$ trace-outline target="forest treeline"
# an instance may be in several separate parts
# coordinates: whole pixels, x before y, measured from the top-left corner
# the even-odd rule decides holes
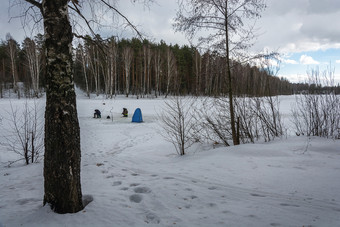
[[[134,39],[118,39],[114,37],[104,40],[99,36],[92,38],[88,36],[84,42],[74,47],[74,78],[76,85],[87,93],[104,94],[109,98],[119,94],[132,95],[139,97],[178,95],[195,95],[218,96],[227,94],[226,68],[225,59],[215,52],[207,52],[201,53],[197,48],[190,46],[169,45],[164,42],[154,43],[147,40]],[[9,35],[0,44],[0,97],[3,97],[4,91],[10,89],[17,93],[21,90],[23,94],[17,95],[29,97],[37,96],[45,89],[44,67],[46,60],[44,48],[43,36],[39,34],[33,39],[27,38],[20,44]],[[303,83],[291,83],[286,79],[271,75],[271,71],[247,64],[243,64],[233,61],[232,65],[234,89],[234,95],[260,96],[273,95],[289,95],[309,90],[313,84]],[[325,89],[314,85],[313,89],[319,89],[320,93]],[[340,92],[339,85],[336,93]]]

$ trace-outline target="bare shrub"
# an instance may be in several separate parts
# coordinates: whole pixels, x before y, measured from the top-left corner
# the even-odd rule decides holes
[[[161,125],[166,134],[164,136],[165,139],[173,144],[176,150],[179,155],[185,155],[186,149],[190,147],[194,142],[192,135],[194,125],[193,116],[191,112],[191,109],[194,102],[193,98],[185,98],[177,96],[171,98],[165,102],[165,106],[163,109],[162,113],[158,116],[161,122]]]
[[[254,105],[254,103],[252,98],[242,97],[244,98],[239,98],[235,104],[235,108],[238,116],[237,120],[240,130],[240,139],[242,143],[249,143],[249,142],[253,143],[260,138],[260,134],[259,129],[257,122],[258,122],[258,118],[257,114],[254,113],[253,103]]]
[[[283,134],[283,126],[279,109],[279,101],[278,97],[268,96],[263,97],[249,97],[239,98],[235,101],[236,111],[237,112],[240,137],[243,143],[252,142],[252,144],[256,140],[262,139],[266,142],[273,140],[276,137],[281,137]]]
[[[329,69],[323,72],[321,76],[319,70],[317,69],[308,71],[309,82],[308,80],[309,90],[302,94],[296,96],[296,102],[294,107],[292,108],[293,122],[295,126],[297,135],[316,136],[331,138],[335,139],[340,137],[340,97],[336,95],[334,90],[335,86],[334,79],[334,70]],[[323,87],[327,87],[331,89],[319,89]]]
[[[27,99],[23,108],[13,107],[12,103],[10,103],[10,109],[7,113],[9,116],[2,121],[7,121],[7,125],[2,124],[2,131],[4,139],[3,145],[20,156],[22,158],[12,161],[8,164],[10,165],[18,161],[24,160],[27,165],[31,163],[37,162],[43,149],[43,128],[42,121],[39,121],[38,116],[38,107],[36,101],[34,101],[33,105],[29,105]]]
[[[230,124],[229,103],[227,98],[221,98],[209,98],[201,99],[195,106],[195,111],[194,118],[196,123],[194,129],[195,140],[203,142],[212,142],[215,144],[223,144],[226,146],[230,146],[230,140],[232,140],[232,136]]]
[[[279,110],[279,102],[278,97],[269,97],[239,97],[234,99],[236,122],[236,128],[237,134],[242,143],[253,143],[257,140],[262,139],[267,142],[283,135],[283,127]],[[221,143],[228,147],[232,141],[232,134],[230,126],[230,117],[228,109],[229,103],[228,98],[221,97],[212,99],[210,98],[203,100],[199,106],[197,104],[195,117],[197,124],[195,127],[195,135],[198,140],[203,141],[201,140],[211,141],[215,144]]]

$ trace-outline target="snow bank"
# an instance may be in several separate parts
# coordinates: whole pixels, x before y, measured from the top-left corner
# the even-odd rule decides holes
[[[136,99],[119,97],[110,101],[101,98],[91,99],[79,97],[77,105],[81,131],[82,163],[82,189],[84,197],[88,204],[83,211],[75,214],[55,214],[47,207],[42,207],[43,191],[43,162],[25,166],[21,163],[16,163],[11,168],[6,167],[7,162],[17,157],[1,145],[0,150],[0,226],[161,226],[340,226],[340,148],[340,142],[320,138],[290,137],[268,143],[213,148],[209,145],[194,145],[184,157],[177,156],[173,146],[164,140],[156,116],[163,104],[163,99]],[[290,116],[290,103],[295,100],[293,96],[281,97],[281,108],[287,121]],[[136,108],[142,108],[144,124],[131,124],[132,114]],[[0,116],[5,115],[4,111],[9,105],[8,100],[1,99],[0,104]],[[102,119],[92,119],[94,109],[101,109]],[[129,110],[129,117],[124,119],[120,116],[123,106]],[[23,101],[12,100],[16,105],[21,106]]]

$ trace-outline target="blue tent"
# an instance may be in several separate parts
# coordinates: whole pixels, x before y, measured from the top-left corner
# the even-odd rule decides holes
[[[138,123],[143,122],[141,110],[140,108],[137,108],[134,113],[132,118],[132,122],[136,122]]]

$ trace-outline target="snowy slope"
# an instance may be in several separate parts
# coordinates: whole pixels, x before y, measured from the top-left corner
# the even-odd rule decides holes
[[[79,95],[77,104],[81,130],[82,162],[82,188],[84,199],[88,204],[83,211],[76,214],[55,214],[47,207],[42,207],[43,189],[43,162],[26,166],[21,163],[16,163],[11,168],[6,167],[8,161],[15,159],[15,155],[0,145],[0,226],[340,226],[340,141],[327,140],[319,138],[289,137],[269,143],[240,145],[235,147],[222,147],[214,148],[209,145],[196,145],[191,148],[186,156],[179,157],[172,146],[161,137],[162,132],[156,118],[165,99],[139,99],[119,97],[113,100],[98,99],[87,99]],[[284,120],[289,122],[290,103],[294,101],[294,97],[286,96],[280,98]],[[133,112],[138,106],[142,110],[144,123],[130,123]],[[0,115],[5,115],[4,111],[9,105],[9,101],[4,99],[0,101]],[[102,119],[92,119],[95,108],[102,110]],[[127,119],[120,116],[123,106],[130,111]],[[23,101],[11,100],[20,107]],[[114,118],[106,119],[107,114]],[[6,125],[5,119],[1,124]]]

